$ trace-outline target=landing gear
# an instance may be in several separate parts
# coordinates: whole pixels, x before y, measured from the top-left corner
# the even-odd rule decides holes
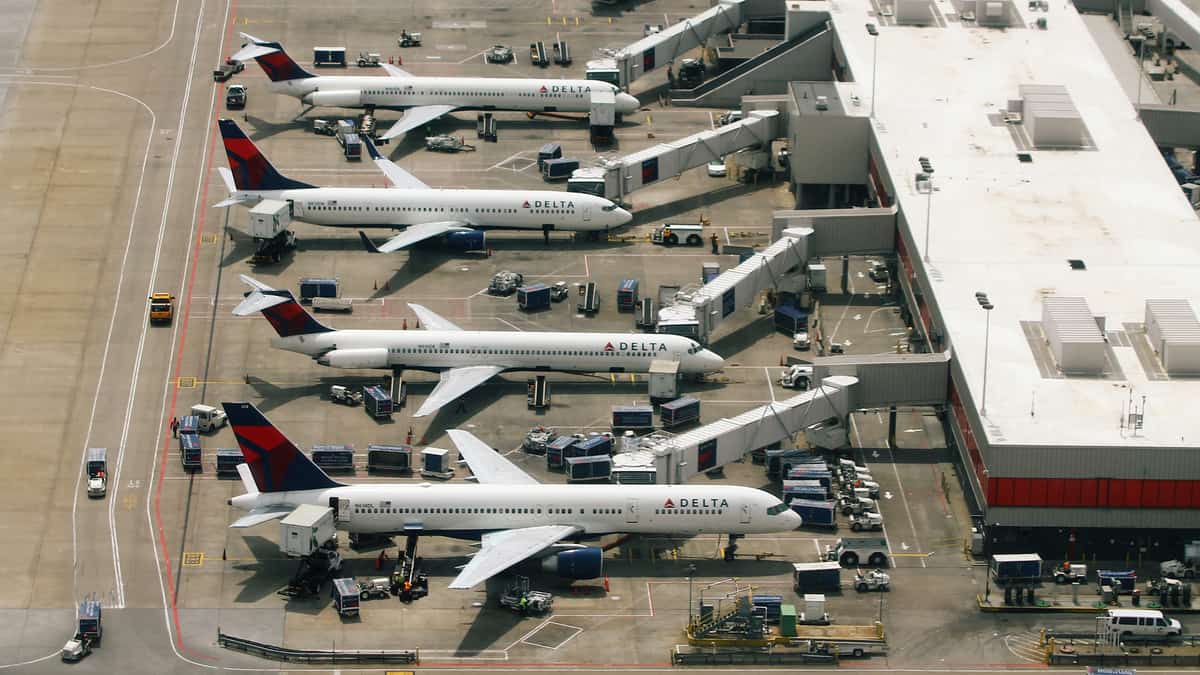
[[[550,241],[550,232],[553,228],[553,225],[547,224],[542,225],[542,231],[545,245],[549,245]]]
[[[726,536],[728,536],[728,543],[724,550],[724,560],[727,562],[733,562],[736,558],[736,552],[738,547],[736,542],[745,535],[731,533]]]

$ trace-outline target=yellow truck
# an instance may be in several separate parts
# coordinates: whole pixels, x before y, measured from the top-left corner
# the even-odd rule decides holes
[[[163,292],[157,292],[149,296],[150,308],[150,323],[164,323],[168,324],[172,322],[174,314],[174,296],[169,293]]]

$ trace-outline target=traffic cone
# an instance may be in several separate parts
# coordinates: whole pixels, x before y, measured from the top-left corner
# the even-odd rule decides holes
[[[781,367],[786,365],[785,362],[785,358],[782,354],[780,357],[780,362],[779,364]]]
[[[385,281],[384,289],[388,291],[390,291],[390,279],[389,281]]]
[[[610,593],[610,588],[609,579],[606,575],[604,581],[604,588],[606,593]]]
[[[373,290],[378,290],[378,284],[377,280],[373,282]]]
[[[394,64],[394,58],[393,56],[389,56],[388,63],[390,64]]]
[[[402,65],[402,56],[397,56],[396,59],[396,65]]]
[[[227,549],[223,548],[222,557],[222,561],[227,560]]]
[[[403,330],[407,330],[407,320],[405,317],[402,321],[402,328]]]

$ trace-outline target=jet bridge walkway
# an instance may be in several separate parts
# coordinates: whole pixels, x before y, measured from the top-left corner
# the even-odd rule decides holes
[[[742,149],[760,147],[769,152],[770,143],[786,133],[784,117],[774,110],[756,110],[740,121],[649,148],[606,163],[602,166],[577,169],[568,182],[568,191],[592,194],[621,202],[632,192],[665,179],[677,177],[681,173]]]

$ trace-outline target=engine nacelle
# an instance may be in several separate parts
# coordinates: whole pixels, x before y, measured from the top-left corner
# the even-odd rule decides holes
[[[448,248],[454,250],[466,252],[483,251],[486,247],[485,232],[476,230],[471,232],[457,231],[448,233],[445,237],[445,241]]]
[[[317,90],[302,97],[303,102],[314,106],[343,107],[358,107],[362,105],[362,95],[360,90],[335,90],[323,91]]]
[[[388,367],[388,350],[384,348],[362,348],[360,349],[336,349],[318,358],[317,362],[321,365],[337,368],[356,369],[375,369]]]
[[[563,578],[583,580],[597,578],[602,575],[603,563],[603,553],[601,549],[596,547],[585,547],[560,552],[544,559],[542,563],[542,569]]]

